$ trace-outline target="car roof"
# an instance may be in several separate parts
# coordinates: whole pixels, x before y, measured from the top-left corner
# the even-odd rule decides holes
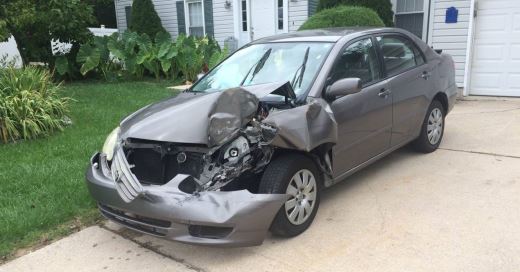
[[[255,44],[277,42],[336,42],[343,37],[348,35],[355,34],[360,34],[364,33],[368,34],[372,33],[389,32],[394,32],[398,31],[401,32],[400,29],[394,28],[368,27],[343,27],[339,28],[330,28],[298,31],[294,32],[281,34],[267,37],[256,40],[250,44]]]

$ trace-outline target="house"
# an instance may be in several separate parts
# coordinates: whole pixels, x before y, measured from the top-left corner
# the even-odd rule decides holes
[[[464,95],[520,96],[520,0],[391,0],[394,9],[396,26],[406,29],[417,35],[434,48],[452,55],[455,61],[456,71],[456,80]],[[238,47],[252,40],[279,33],[295,31],[315,11],[319,0],[154,0],[156,9],[166,29],[174,36],[183,33],[194,35],[212,35],[222,44],[235,41]],[[115,0],[119,31],[126,29],[131,7],[131,0]]]

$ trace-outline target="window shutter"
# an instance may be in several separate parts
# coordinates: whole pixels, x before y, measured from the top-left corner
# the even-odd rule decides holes
[[[178,27],[178,33],[181,34],[186,34],[186,27],[185,16],[184,5],[184,1],[177,1],[176,4],[177,17]]]
[[[318,5],[319,0],[308,0],[308,17],[310,17],[316,13]]]
[[[214,37],[214,31],[213,12],[213,1],[211,0],[203,0],[204,2],[204,11],[205,27],[206,35],[212,37]]]
[[[130,26],[131,20],[131,11],[132,7],[130,6],[125,6],[125,12],[127,28],[131,27]]]

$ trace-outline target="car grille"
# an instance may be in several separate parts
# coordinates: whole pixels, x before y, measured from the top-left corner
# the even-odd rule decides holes
[[[126,202],[130,202],[143,193],[143,188],[136,176],[132,173],[130,165],[126,159],[125,155],[121,146],[118,146],[115,151],[111,167],[111,173],[112,177],[115,182],[116,188],[121,198]]]

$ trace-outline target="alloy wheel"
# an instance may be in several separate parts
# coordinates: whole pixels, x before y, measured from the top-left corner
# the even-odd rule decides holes
[[[434,108],[431,112],[429,118],[428,117],[427,133],[428,139],[430,143],[430,144],[435,145],[438,143],[441,138],[443,130],[443,116],[442,111],[438,108]]]
[[[303,224],[311,215],[315,205],[317,193],[317,187],[316,180],[312,172],[306,169],[302,169],[295,173],[289,183],[286,193],[290,195],[290,197],[285,203],[285,211],[287,217],[291,224],[298,225]]]

